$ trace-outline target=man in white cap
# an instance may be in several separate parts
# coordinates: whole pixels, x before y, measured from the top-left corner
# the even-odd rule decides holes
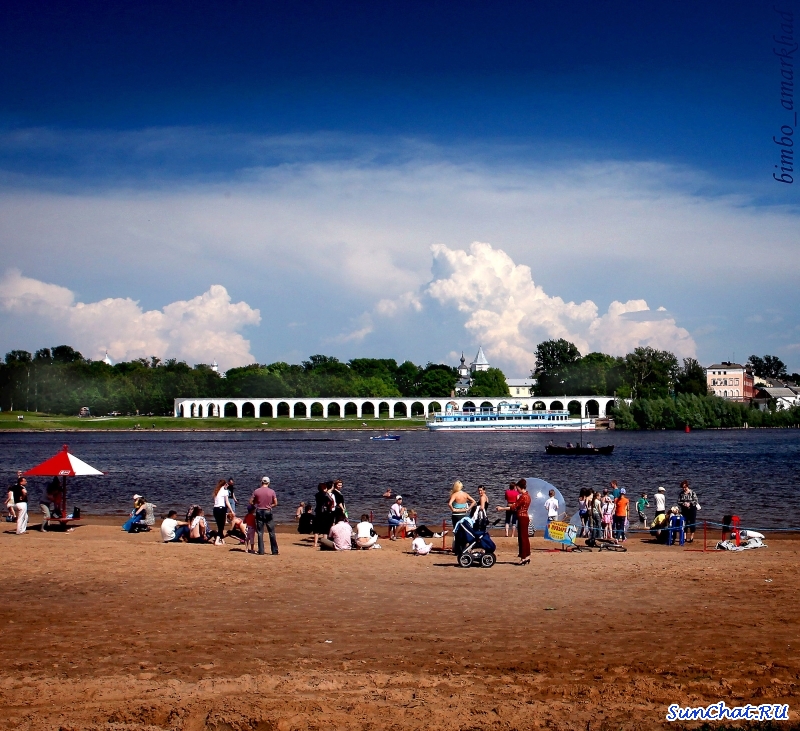
[[[661,515],[665,515],[666,511],[666,500],[665,489],[663,486],[659,486],[654,496],[655,508],[656,508],[655,513],[656,516]]]
[[[258,538],[258,555],[264,555],[264,528],[268,529],[271,551],[272,555],[279,555],[278,546],[275,534],[275,528],[272,511],[278,504],[276,493],[270,486],[270,477],[264,476],[261,481],[261,485],[253,492],[250,502],[256,509],[256,527]]]

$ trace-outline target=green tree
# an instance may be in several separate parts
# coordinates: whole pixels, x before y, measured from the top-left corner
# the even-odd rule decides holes
[[[631,390],[631,395],[635,398],[654,398],[665,397],[673,390],[678,374],[679,368],[677,358],[670,352],[657,350],[650,347],[640,347],[625,356],[625,379]]]
[[[449,397],[455,387],[458,377],[456,369],[446,365],[428,363],[419,380],[419,384],[416,395],[431,397]]]
[[[696,359],[690,358],[683,359],[683,366],[677,375],[674,389],[676,394],[692,394],[704,396],[708,394],[707,380],[705,370]]]
[[[536,349],[536,364],[531,376],[537,379],[537,384],[534,390],[535,395],[547,396],[564,394],[564,386],[568,373],[569,367],[581,360],[581,354],[574,344],[563,339],[545,341],[539,344]]]
[[[484,371],[478,371],[473,374],[472,384],[469,390],[468,395],[472,397],[489,397],[506,396],[510,395],[505,376],[500,369],[491,367]]]
[[[766,355],[762,358],[752,354],[748,359],[748,363],[755,375],[764,378],[780,378],[786,375],[786,366],[780,358],[772,355]]]

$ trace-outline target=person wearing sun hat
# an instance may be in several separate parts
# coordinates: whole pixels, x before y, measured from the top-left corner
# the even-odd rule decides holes
[[[388,521],[390,528],[390,540],[396,540],[397,528],[404,524],[404,508],[402,495],[397,494],[395,498],[395,501],[390,508],[388,516]]]

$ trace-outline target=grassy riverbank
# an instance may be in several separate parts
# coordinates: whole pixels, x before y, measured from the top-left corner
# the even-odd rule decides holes
[[[262,430],[355,429],[376,431],[425,428],[425,418],[419,417],[410,419],[404,418],[347,418],[343,419],[335,418],[326,419],[320,418],[222,418],[192,419],[169,417],[126,416],[116,417],[92,417],[84,418],[28,412],[0,412],[0,430],[26,431],[38,431],[59,430],[68,431],[139,430],[144,431],[239,430]]]

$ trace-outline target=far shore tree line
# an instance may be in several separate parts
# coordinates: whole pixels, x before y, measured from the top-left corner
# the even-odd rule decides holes
[[[3,411],[20,410],[73,415],[86,405],[94,415],[107,413],[171,415],[175,397],[444,397],[452,393],[459,376],[455,368],[444,364],[417,365],[409,360],[399,364],[393,359],[356,358],[344,363],[332,356],[314,355],[300,364],[254,364],[229,370],[222,376],[205,363],[192,366],[174,359],[141,358],[112,365],[87,359],[70,346],[63,345],[31,352],[11,350],[0,365],[0,407]],[[800,423],[800,409],[761,411],[746,404],[727,401],[708,394],[704,369],[695,359],[687,358],[681,364],[673,353],[642,346],[620,358],[601,353],[582,355],[574,344],[562,339],[542,342],[536,348],[536,365],[531,375],[537,380],[532,396],[599,395],[617,399],[611,414],[620,429],[658,429],[757,426],[790,426]],[[474,374],[468,397],[500,397],[510,395],[502,370],[492,368]],[[798,380],[798,374],[787,375],[784,364],[776,356],[751,356],[748,363],[757,376]]]

